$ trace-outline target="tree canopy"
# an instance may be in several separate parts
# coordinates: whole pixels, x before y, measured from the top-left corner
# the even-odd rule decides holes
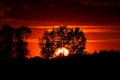
[[[63,47],[69,50],[69,54],[82,54],[84,49],[85,49],[86,42],[86,38],[83,32],[80,28],[76,27],[77,28],[70,28],[66,26],[61,26],[57,28],[52,27],[54,28],[50,31],[45,31],[42,37],[42,41],[41,39],[39,46],[40,44],[41,50],[41,52],[44,57],[49,58],[55,56],[56,56],[55,53],[55,52],[58,48],[62,48]]]
[[[27,44],[28,44],[25,40],[28,36],[28,35],[32,33],[31,29],[26,26],[22,26],[17,28],[16,29],[8,25],[3,25],[0,31],[0,57],[6,58],[17,57],[26,57],[27,53],[28,55],[29,50],[27,48]]]

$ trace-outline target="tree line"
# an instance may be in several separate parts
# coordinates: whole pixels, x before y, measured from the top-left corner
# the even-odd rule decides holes
[[[14,28],[8,25],[3,25],[0,31],[0,57],[5,58],[7,58],[18,57],[16,58],[20,57],[22,58],[27,56],[25,55],[28,55],[29,51],[27,48],[28,42],[25,41],[25,40],[28,36],[29,35],[32,33],[31,29],[26,26],[22,26],[17,28]]]
[[[66,26],[59,26],[58,28],[57,28],[52,27],[54,28],[50,31],[45,31],[42,37],[42,41],[40,41],[40,44],[39,44],[41,48],[41,52],[43,56],[46,56],[44,57],[48,58],[56,56],[55,53],[55,52],[58,48],[62,48],[63,47],[69,50],[70,54],[82,54],[85,48],[86,44],[86,38],[83,32],[80,28],[76,27],[74,28],[70,28]]]
[[[56,57],[55,52],[58,48],[64,47],[68,49],[71,55],[72,54],[82,54],[85,48],[86,44],[86,38],[83,32],[80,28],[76,27],[77,28],[69,28],[66,26],[59,26],[58,28],[54,28],[50,31],[45,31],[42,36],[42,38],[39,42],[39,45],[41,49],[40,54],[41,52],[43,56],[48,59],[51,57]],[[27,48],[28,43],[25,39],[29,38],[29,35],[33,33],[32,32],[31,29],[26,26],[22,26],[17,28],[14,28],[8,25],[3,25],[0,31],[0,57],[6,58],[10,58],[14,57],[18,58],[18,57],[22,58],[27,56],[29,54],[29,50]]]
[[[26,26],[22,26],[17,28],[14,28],[8,25],[3,25],[0,30],[0,64],[4,63],[4,62],[9,64],[10,62],[11,61],[16,64],[20,63],[31,64],[61,64],[65,65],[66,64],[119,64],[120,62],[120,51],[110,50],[111,51],[101,50],[98,52],[95,51],[95,52],[91,54],[87,52],[86,53],[88,54],[84,54],[85,44],[86,46],[86,38],[83,32],[80,28],[76,27],[77,28],[70,28],[66,26],[61,26],[57,28],[53,28],[51,31],[46,31],[43,33],[42,38],[39,42],[39,46],[41,47],[40,51],[42,54],[46,59],[40,58],[41,57],[36,57],[28,59],[26,57],[29,53],[30,52],[27,48],[28,43],[26,40],[32,33],[31,29]],[[51,59],[48,58],[55,56],[55,50],[61,47],[64,47],[70,50],[70,55],[65,57],[63,57],[57,56]],[[6,59],[8,60],[3,60]]]

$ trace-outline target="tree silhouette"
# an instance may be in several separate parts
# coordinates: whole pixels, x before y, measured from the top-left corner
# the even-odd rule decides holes
[[[13,49],[13,38],[15,29],[8,25],[4,25],[3,27],[2,25],[2,28],[0,32],[0,56],[7,58],[10,58],[11,54],[12,56],[13,51],[12,47]]]
[[[15,29],[8,25],[4,25],[4,27],[3,25],[0,31],[0,57],[4,58],[19,57],[25,57],[28,53],[29,52],[27,48],[27,44],[28,44],[25,40],[28,36],[28,34],[31,34],[31,31],[28,27],[24,26],[20,27]]]
[[[27,38],[28,38],[29,34],[33,33],[32,32],[31,29],[25,26],[24,26],[17,28],[15,34],[16,41],[15,45],[15,49],[16,55],[17,57],[21,57],[21,58],[26,56],[27,54],[28,56],[29,50],[27,48],[28,43],[24,40]]]
[[[84,49],[85,49],[86,42],[86,38],[84,34],[80,29],[80,28],[77,27],[73,29],[74,28],[67,28],[67,26],[61,26],[58,28],[54,28],[50,31],[45,31],[45,33],[43,35],[42,39],[39,44],[41,48],[41,52],[43,56],[49,59],[51,57],[55,56],[55,51],[59,48],[65,47],[66,48],[69,50],[70,54],[82,54]]]

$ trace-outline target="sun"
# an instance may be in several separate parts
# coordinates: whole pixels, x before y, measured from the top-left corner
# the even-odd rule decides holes
[[[62,48],[58,48],[55,52],[55,55],[58,56],[62,55],[63,56],[68,56],[69,54],[69,50],[63,47]]]

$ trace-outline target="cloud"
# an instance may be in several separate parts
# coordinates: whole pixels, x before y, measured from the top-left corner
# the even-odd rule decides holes
[[[108,29],[84,29],[82,30],[86,33],[114,33],[119,31]]]
[[[120,42],[120,39],[105,39],[101,40],[87,40],[87,42],[117,42],[115,43]]]
[[[80,27],[82,31],[83,30],[85,33],[116,33],[119,32],[118,29],[115,29],[114,28],[112,29],[110,28],[111,26],[109,26],[109,28],[107,28],[108,26],[105,28],[105,26],[100,26],[100,27],[99,26],[81,26],[80,25],[78,27]],[[44,29],[52,29],[54,27],[54,28],[58,28],[59,26],[30,26],[31,28],[41,29],[42,28],[43,29],[44,28]],[[75,28],[76,26],[67,26],[71,28]],[[100,27],[102,27],[101,29]],[[97,27],[97,28],[96,28]],[[103,28],[104,27],[104,28]],[[118,27],[117,28],[118,28]],[[109,28],[110,28],[110,29]]]
[[[2,18],[4,19],[0,19],[0,21],[4,22],[11,21],[16,21],[16,20],[8,18]]]
[[[77,0],[81,3],[79,4],[85,5],[98,6],[111,6],[109,5],[120,7],[120,1],[115,1],[111,0],[107,1],[103,0],[105,1],[101,0]]]
[[[5,15],[4,10],[0,10],[0,18],[4,16]]]

